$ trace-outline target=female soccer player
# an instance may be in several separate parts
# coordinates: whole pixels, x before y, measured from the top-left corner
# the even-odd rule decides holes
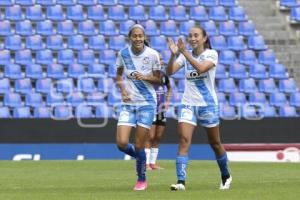
[[[128,35],[131,45],[121,50],[118,55],[116,63],[117,71],[117,83],[121,91],[122,101],[122,108],[119,115],[116,138],[118,148],[123,152],[131,156],[136,158],[136,170],[138,178],[134,190],[144,190],[147,188],[146,173],[146,167],[145,144],[146,137],[151,127],[155,114],[155,110],[157,102],[156,94],[153,85],[160,83],[160,73],[161,67],[159,61],[159,56],[158,52],[150,48],[145,45],[145,33],[144,29],[141,25],[137,24],[131,27]],[[134,146],[129,143],[129,139],[132,127],[136,127],[135,142]],[[125,76],[124,81],[122,75],[124,74]]]
[[[216,51],[211,49],[208,37],[204,29],[199,27],[195,27],[190,29],[188,37],[188,41],[192,50],[190,51],[186,49],[183,39],[178,39],[177,45],[169,37],[168,44],[171,52],[171,56],[168,65],[167,75],[175,74],[174,73],[184,66],[185,68],[185,88],[182,100],[182,104],[179,108],[178,118],[179,124],[179,145],[178,154],[176,160],[177,184],[171,185],[171,190],[185,190],[186,170],[188,162],[188,153],[194,130],[197,125],[197,119],[206,130],[209,142],[216,155],[217,162],[221,172],[221,179],[220,189],[229,189],[232,179],[229,172],[227,163],[228,161],[226,152],[220,141],[218,101],[214,87],[216,66],[218,61],[218,55]],[[180,54],[179,56],[175,61],[175,56],[179,50]]]
[[[159,148],[159,144],[162,137],[165,131],[166,122],[166,118],[165,113],[167,110],[170,102],[171,94],[171,87],[168,76],[166,76],[162,69],[161,74],[161,84],[156,84],[154,87],[156,91],[157,97],[157,113],[155,121],[153,121],[149,134],[146,141],[146,150],[145,148],[146,156],[146,162],[147,170],[150,170],[163,169],[157,165],[156,162],[158,156]],[[161,54],[160,57],[160,63],[162,67],[164,64]]]

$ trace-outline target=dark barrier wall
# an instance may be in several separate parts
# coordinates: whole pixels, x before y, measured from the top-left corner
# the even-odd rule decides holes
[[[57,121],[49,119],[17,119],[1,119],[0,122],[1,131],[0,136],[0,143],[114,143],[115,139],[116,125],[116,120],[109,120],[106,126],[102,128],[82,128],[75,119],[63,121]],[[269,118],[271,119],[255,120],[226,120],[221,122],[221,135],[223,143],[300,143],[300,118]],[[166,133],[161,143],[177,143],[178,139],[177,128],[177,121],[173,119],[170,119],[167,124],[167,128]],[[197,144],[207,143],[207,138],[204,129],[198,126],[193,138],[193,143],[199,143]],[[86,124],[96,124],[100,123],[94,119],[87,119],[83,122]]]

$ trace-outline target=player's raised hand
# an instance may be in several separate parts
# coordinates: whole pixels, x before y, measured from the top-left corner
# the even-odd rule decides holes
[[[185,44],[182,38],[179,38],[177,44],[178,49],[181,53],[186,50]]]
[[[129,96],[129,94],[125,89],[121,91],[121,96],[123,101],[125,102],[129,102],[131,100]]]
[[[167,40],[168,45],[170,50],[173,55],[177,54],[178,50],[178,48],[176,44],[174,42],[172,38],[168,37]]]

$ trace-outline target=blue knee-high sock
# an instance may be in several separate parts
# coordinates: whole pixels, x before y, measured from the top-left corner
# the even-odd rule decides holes
[[[227,176],[229,175],[228,164],[228,160],[227,155],[225,152],[221,157],[217,158],[217,162],[221,172],[222,177]]]
[[[135,148],[133,145],[128,143],[126,147],[124,149],[119,147],[118,147],[120,151],[124,152],[126,154],[130,155],[130,156],[135,158],[136,157],[136,153]]]
[[[188,156],[178,155],[176,159],[176,169],[177,177],[178,181],[185,181],[186,177],[186,170],[188,163]]]
[[[145,181],[146,179],[146,154],[144,149],[140,149],[142,150],[136,150],[136,169],[138,177],[138,181]]]

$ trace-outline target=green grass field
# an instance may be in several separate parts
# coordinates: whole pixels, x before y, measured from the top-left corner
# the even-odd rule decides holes
[[[227,191],[220,191],[217,189],[219,184],[219,172],[216,163],[211,161],[191,161],[188,168],[187,191],[169,191],[169,185],[176,181],[174,161],[159,161],[164,170],[154,171],[148,171],[148,178],[149,186],[147,191],[132,191],[136,179],[135,174],[134,161],[27,161],[17,162],[7,161],[0,161],[0,200],[16,200],[20,199],[37,200],[55,199],[56,200],[89,200],[112,199],[133,200],[137,199],[141,200],[152,199],[179,199],[183,200],[190,199],[196,200],[201,199],[243,200],[247,199],[252,200],[271,200],[278,199],[282,200],[293,199],[300,199],[300,165],[289,163],[276,164],[268,163],[230,163],[231,170],[233,178],[232,188]]]

